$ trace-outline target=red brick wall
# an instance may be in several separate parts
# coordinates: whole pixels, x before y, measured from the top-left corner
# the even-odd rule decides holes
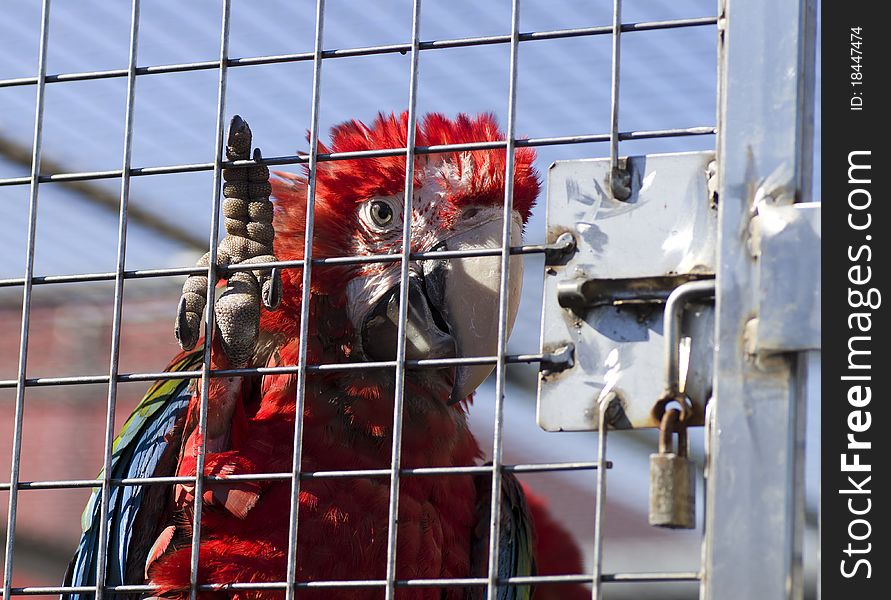
[[[28,387],[24,396],[20,481],[37,481],[95,478],[103,462],[108,384],[77,385]],[[82,286],[36,286],[30,315],[27,378],[80,375],[108,375],[109,369],[113,307],[113,287],[102,283],[84,294]],[[80,533],[80,516],[91,490],[83,489],[21,490],[18,497],[14,585],[59,585],[69,555],[76,546]],[[127,282],[121,332],[120,372],[159,372],[178,350],[172,328],[179,288],[157,282]],[[0,298],[0,380],[15,380],[17,372],[21,318],[20,290]],[[9,482],[16,395],[15,388],[0,389],[0,481]],[[116,434],[148,386],[147,382],[119,384],[114,427]],[[8,492],[0,492],[0,531],[5,530]]]

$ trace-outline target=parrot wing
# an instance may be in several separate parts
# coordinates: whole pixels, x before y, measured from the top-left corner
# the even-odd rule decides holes
[[[536,574],[534,553],[535,547],[535,531],[523,488],[513,473],[503,473],[501,480],[501,514],[498,562],[498,579],[521,576],[532,576]],[[474,576],[486,576],[488,565],[489,530],[492,480],[488,474],[476,478],[478,518],[471,555],[471,566]],[[498,592],[498,600],[529,600],[533,594],[533,587],[529,585],[501,587]],[[485,587],[474,587],[469,594],[469,600],[485,597]]]
[[[189,379],[170,379],[155,382],[123,426],[113,445],[110,471],[112,479],[141,478],[171,474],[158,470],[162,462],[170,462],[172,472],[176,462],[163,461],[170,440],[168,434],[190,402]],[[160,491],[167,486],[155,485],[114,486],[109,494],[107,543],[108,552],[106,583],[111,586],[124,584],[128,563],[128,555],[138,513],[144,502],[153,496],[160,511]],[[101,503],[101,488],[95,488],[82,515],[82,538],[65,575],[64,586],[93,586],[96,581],[96,558],[98,553]],[[165,370],[170,372],[196,370],[202,365],[203,351],[180,354]],[[93,597],[92,593],[62,594],[62,600],[83,600]],[[150,540],[155,539],[151,531],[139,536]],[[104,477],[102,470],[97,478]]]

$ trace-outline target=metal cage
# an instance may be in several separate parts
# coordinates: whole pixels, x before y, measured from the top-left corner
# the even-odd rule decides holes
[[[782,189],[799,201],[809,198],[814,3],[809,0],[776,3],[721,0],[714,15],[666,20],[624,22],[622,0],[612,1],[612,20],[595,26],[532,31],[521,31],[521,0],[512,0],[507,34],[436,40],[421,37],[421,9],[432,0],[411,0],[409,42],[334,49],[325,45],[326,1],[320,0],[301,17],[314,20],[313,51],[261,56],[232,56],[229,39],[233,16],[230,0],[222,0],[217,60],[168,64],[139,64],[140,0],[132,0],[129,28],[129,56],[126,68],[77,72],[47,73],[51,1],[42,1],[36,76],[6,78],[0,70],[0,92],[14,87],[34,92],[33,142],[19,162],[28,165],[29,175],[0,178],[0,188],[29,189],[24,275],[0,280],[0,288],[21,290],[21,326],[15,378],[0,381],[0,389],[15,390],[9,479],[0,486],[9,496],[2,597],[88,591],[100,599],[107,593],[151,593],[150,585],[105,586],[105,556],[99,555],[96,588],[16,585],[13,575],[17,512],[28,490],[99,489],[104,515],[110,491],[116,486],[194,483],[195,494],[191,597],[210,587],[197,581],[203,486],[207,481],[290,480],[292,488],[287,578],[276,583],[231,582],[225,590],[279,590],[292,599],[303,588],[379,587],[389,600],[403,587],[479,587],[494,599],[504,587],[533,583],[590,583],[594,598],[609,597],[602,585],[627,582],[693,582],[705,598],[800,598],[804,593],[801,559],[804,519],[802,471],[804,359],[783,357],[766,372],[746,362],[746,352],[738,343],[754,305],[746,290],[757,283],[752,266],[741,258],[746,249],[734,234],[748,218],[745,187],[764,181],[783,167]],[[604,509],[609,468],[604,412],[600,414],[596,459],[510,464],[504,458],[504,412],[508,364],[536,365],[553,358],[534,346],[519,353],[508,352],[507,299],[511,256],[540,256],[555,248],[545,243],[510,246],[515,148],[598,144],[614,169],[619,166],[621,145],[636,141],[692,137],[716,141],[720,173],[720,219],[715,406],[707,431],[704,545],[699,569],[666,571],[642,565],[632,573],[604,570]],[[227,110],[227,84],[233,71],[278,64],[311,64],[309,153],[263,158],[263,165],[309,165],[305,260],[260,265],[302,270],[303,288],[299,363],[275,371],[296,373],[298,392],[293,467],[290,472],[222,477],[114,479],[109,474],[120,384],[192,377],[203,381],[199,431],[205,432],[209,378],[264,373],[264,367],[210,371],[210,341],[205,341],[202,370],[176,373],[126,372],[120,363],[125,282],[208,273],[206,332],[214,327],[214,289],[219,277],[258,265],[215,267],[220,218],[222,169],[254,162],[226,162],[222,152]],[[301,419],[307,374],[340,369],[392,368],[401,382],[407,367],[437,367],[462,364],[494,364],[495,413],[490,465],[412,469],[400,467],[404,387],[397,386],[390,468],[319,473],[301,471]],[[590,571],[583,574],[497,578],[501,478],[504,473],[539,473],[586,470],[596,481],[595,504],[582,508],[595,516]],[[397,579],[395,570],[400,481],[405,478],[457,474],[489,474],[493,482],[488,575],[461,580]],[[297,501],[302,482],[312,478],[386,478],[390,485],[387,570],[383,580],[300,582],[296,576]],[[507,157],[502,248],[484,252],[444,251],[410,253],[411,206],[415,155],[504,147]],[[404,356],[409,266],[412,260],[455,259],[484,255],[500,257],[501,271],[497,354],[486,357],[411,361]],[[361,364],[306,364],[310,283],[314,272],[326,265],[388,261],[401,264],[400,331],[396,360]],[[717,124],[694,123],[684,127],[622,129],[622,44],[628,37],[686,28],[704,28],[714,33],[713,45],[696,50],[717,56],[719,86],[711,100],[717,108]],[[405,216],[400,254],[362,257],[313,258],[315,171],[321,162],[405,155]],[[609,39],[610,94],[608,129],[600,133],[524,138],[517,132],[518,71],[520,47],[539,40]],[[494,47],[508,51],[505,141],[440,146],[415,146],[422,56],[445,49]],[[409,70],[407,147],[361,152],[318,152],[324,65],[370,55],[404,56]],[[107,385],[102,478],[30,481],[20,475],[26,392],[40,387]],[[114,282],[108,372],[33,377],[27,372],[33,291],[41,286],[82,286],[93,282]],[[214,108],[213,162],[161,166],[132,163],[132,153],[138,84],[145,78],[197,72],[215,75],[217,95]],[[133,216],[152,231],[179,231],[128,202],[134,179],[198,172],[212,173],[209,241],[210,267],[127,268],[127,239]],[[38,273],[35,264],[39,195],[45,184],[78,185],[101,180],[120,181],[119,194],[82,187],[118,210],[115,268],[100,272]],[[126,80],[122,155],[117,169],[64,172],[43,153],[45,101],[51,87],[96,80]],[[774,463],[770,469],[752,469],[753,458],[768,455]],[[101,520],[100,546],[107,544],[107,520]],[[732,435],[756,426],[757,436]],[[202,448],[197,472],[205,470]]]

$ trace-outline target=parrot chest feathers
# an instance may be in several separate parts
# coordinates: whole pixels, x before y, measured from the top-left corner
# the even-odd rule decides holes
[[[389,482],[388,478],[305,479],[301,482],[298,521],[299,580],[384,578],[386,570]],[[207,482],[203,496],[201,560],[213,580],[246,580],[246,573],[284,573],[287,550],[291,481],[276,480],[255,482]],[[313,375],[307,381],[304,420],[302,472],[354,469],[382,469],[389,465],[392,436],[392,390],[368,378],[333,381]],[[406,477],[401,480],[398,528],[397,577],[470,577],[472,541],[477,508],[475,483],[471,476]],[[224,476],[236,473],[288,472],[292,465],[296,381],[292,375],[272,375],[259,382],[248,380],[238,392],[226,448],[206,454],[206,475]],[[425,390],[412,375],[407,375],[405,424],[403,429],[403,467],[473,465],[481,453],[467,427],[462,407],[445,405],[446,388],[435,398],[420,399]],[[148,577],[175,597],[174,587],[189,579],[189,525],[194,487],[180,484],[173,499],[172,518],[159,528],[145,568]],[[185,443],[177,474],[195,475],[194,446]],[[221,386],[217,391],[221,398],[230,398],[234,392]],[[275,355],[289,358],[289,349],[284,347]],[[244,397],[244,391],[256,390],[257,398]],[[232,572],[234,564],[241,564],[241,572]]]

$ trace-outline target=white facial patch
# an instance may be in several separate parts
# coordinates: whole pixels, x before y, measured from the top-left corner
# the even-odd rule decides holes
[[[476,247],[500,247],[503,209],[499,206],[469,206],[454,220],[451,215],[455,209],[446,198],[448,193],[469,186],[473,173],[474,161],[466,157],[460,163],[465,167],[461,173],[453,163],[440,160],[428,163],[420,172],[421,185],[416,185],[412,203],[412,225],[411,244],[413,252],[428,251],[444,240],[448,250]],[[355,255],[396,254],[401,251],[404,208],[403,195],[398,194],[384,198],[371,198],[358,208],[361,227],[354,246]],[[360,329],[366,315],[387,292],[399,283],[401,264],[399,260],[385,263],[371,263],[361,267],[359,274],[347,283],[348,314],[354,326]],[[389,229],[382,231],[371,223],[367,212],[369,203],[377,200],[385,200],[394,210],[394,219]],[[490,260],[477,258],[450,261],[471,268],[491,263],[487,268],[500,269],[500,258],[494,257]],[[522,243],[522,217],[514,210],[512,222],[512,244]],[[522,280],[522,259],[514,256],[511,260],[511,275],[519,267],[518,275],[512,278],[516,283]],[[516,310],[514,305],[510,320],[512,325]],[[497,307],[497,278],[494,290]],[[519,295],[511,293],[512,302],[515,295],[518,303]],[[480,228],[486,229],[485,234],[481,231],[473,232]],[[420,266],[414,265],[410,268],[420,270]]]

